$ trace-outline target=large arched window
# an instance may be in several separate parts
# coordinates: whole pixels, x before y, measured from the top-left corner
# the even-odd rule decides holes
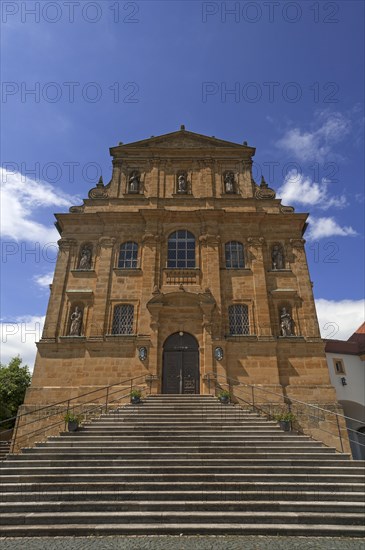
[[[138,251],[138,247],[137,243],[133,242],[124,242],[120,247],[118,262],[118,268],[123,269],[136,269],[137,267]]]
[[[226,243],[225,248],[225,256],[226,268],[243,268],[245,267],[243,246],[242,243],[235,241],[231,241]]]
[[[247,335],[250,333],[249,324],[249,315],[248,306],[243,304],[237,304],[229,306],[228,310],[229,320],[229,331],[231,335]]]
[[[193,234],[186,230],[178,230],[170,235],[168,242],[168,249],[167,268],[195,268],[195,238]]]
[[[125,304],[119,304],[114,307],[113,319],[112,330],[112,334],[133,334],[133,327],[134,309],[133,305]]]

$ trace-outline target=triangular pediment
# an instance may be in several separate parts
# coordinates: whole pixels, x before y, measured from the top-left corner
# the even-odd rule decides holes
[[[240,150],[250,150],[254,151],[254,148],[245,145],[211,137],[184,130],[180,130],[178,131],[158,136],[153,136],[147,139],[120,145],[119,147],[112,148],[112,151],[119,149],[127,150],[136,148],[145,149],[159,148],[158,149],[190,148],[194,149],[199,148],[235,149]]]

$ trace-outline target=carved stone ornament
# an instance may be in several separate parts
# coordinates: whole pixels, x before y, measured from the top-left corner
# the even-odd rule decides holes
[[[272,248],[271,259],[272,257],[272,269],[275,270],[280,270],[285,268],[285,266],[283,248],[280,244],[274,244]]]
[[[250,247],[260,247],[264,244],[265,240],[264,237],[260,237],[257,236],[253,237],[249,237],[248,236],[247,241]]]
[[[267,199],[275,199],[276,195],[275,191],[273,189],[269,188],[263,176],[262,175],[260,186],[256,185],[255,194],[255,198],[260,200]]]
[[[235,180],[234,173],[231,171],[226,171],[223,176],[224,182],[224,192],[228,194],[234,194],[235,192]]]
[[[143,346],[138,349],[138,354],[139,358],[141,361],[145,361],[147,358],[148,352],[147,348]]]
[[[280,332],[283,337],[293,336],[293,320],[289,312],[288,313],[286,309],[284,306],[281,310],[280,315]]]
[[[112,248],[114,245],[116,241],[116,239],[117,238],[113,237],[104,236],[99,239],[99,246],[103,248]]]
[[[81,206],[72,206],[69,208],[69,212],[72,213],[80,213],[84,212],[84,205],[79,205]]]
[[[106,189],[104,185],[102,176],[101,175],[99,181],[96,186],[96,187],[91,189],[88,194],[89,198],[94,199],[104,199],[108,198],[108,194]]]
[[[79,264],[78,269],[83,270],[90,270],[91,268],[92,256],[92,249],[91,245],[85,245],[82,249]]]
[[[71,336],[80,336],[81,334],[82,321],[83,313],[80,308],[76,306],[74,311],[71,315],[71,322],[69,334]]]
[[[182,194],[186,194],[188,191],[188,184],[187,173],[184,171],[180,171],[177,175],[177,188],[176,186],[177,193]]]
[[[58,243],[59,249],[62,251],[67,251],[71,250],[72,247],[76,245],[76,240],[74,239],[63,238],[58,241]]]
[[[220,347],[216,347],[214,351],[214,356],[217,361],[222,361],[223,359],[224,354],[223,353],[223,349]]]
[[[291,206],[287,206],[281,205],[280,208],[280,212],[286,214],[286,213],[290,213],[295,212],[295,208]]]
[[[130,174],[128,180],[128,193],[135,193],[135,194],[139,193],[140,189],[140,177],[141,179],[140,172],[137,170],[133,170]]]

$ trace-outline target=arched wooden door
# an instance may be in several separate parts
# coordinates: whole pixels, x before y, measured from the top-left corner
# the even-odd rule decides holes
[[[181,332],[173,334],[165,341],[163,352],[163,363],[162,392],[169,394],[199,394],[199,346],[197,340],[190,334]]]

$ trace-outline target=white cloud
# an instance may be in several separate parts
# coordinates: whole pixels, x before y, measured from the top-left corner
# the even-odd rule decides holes
[[[308,221],[309,221],[309,226],[306,235],[309,240],[314,240],[334,236],[340,236],[344,237],[351,236],[356,236],[357,232],[350,226],[341,226],[337,223],[333,217],[326,217],[316,218],[310,217]]]
[[[298,159],[302,161],[321,162],[328,159],[329,155],[333,155],[332,149],[334,145],[340,142],[350,133],[351,125],[351,121],[341,113],[337,112],[332,113],[325,111],[318,114],[316,120],[316,124],[312,131],[303,131],[297,127],[288,130],[281,139],[277,141],[277,146],[287,151],[292,154]]]
[[[8,362],[12,357],[19,355],[23,360],[23,364],[27,364],[32,372],[34,364],[37,349],[35,343],[40,340],[42,334],[45,316],[25,316],[19,317],[14,320],[4,320],[0,323],[1,335],[1,354],[0,359],[3,364]]]
[[[59,235],[53,225],[47,226],[40,223],[33,219],[34,211],[39,208],[43,208],[53,206],[64,208],[79,202],[79,198],[68,196],[58,189],[47,183],[36,181],[23,175],[18,172],[11,172],[0,167],[1,195],[1,230],[3,236],[17,241],[22,240],[44,244],[57,242]]]
[[[317,183],[311,180],[311,178],[299,173],[295,170],[291,170],[286,176],[283,184],[278,190],[278,196],[282,198],[283,202],[287,204],[291,204],[296,203],[306,205],[314,205],[322,209],[327,209],[331,207],[343,207],[347,205],[345,196],[335,197],[330,197],[329,194],[328,189],[330,182],[324,178],[322,179],[321,183]]]
[[[43,275],[34,276],[33,280],[42,288],[47,288],[48,290],[49,285],[52,283],[53,279],[53,272],[50,272]]]
[[[322,338],[327,338],[343,340],[347,340],[365,320],[365,300],[347,300],[335,301],[323,299],[318,299],[315,301]]]

